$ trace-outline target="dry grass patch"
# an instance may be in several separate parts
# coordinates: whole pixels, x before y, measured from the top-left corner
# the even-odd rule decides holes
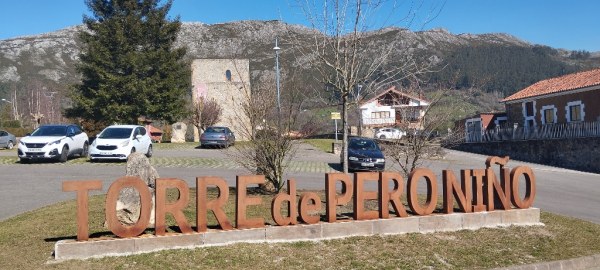
[[[187,250],[172,250],[132,256],[60,262],[54,262],[51,255],[55,242],[62,239],[74,239],[76,234],[75,213],[75,200],[40,209],[0,222],[0,268],[7,269],[127,269],[131,268],[142,269],[305,269],[415,269],[425,268],[444,269],[481,269],[579,257],[600,253],[600,225],[543,212],[540,220],[547,226],[518,227],[426,234],[411,234],[392,236],[352,237],[343,239],[314,242],[243,244]],[[102,226],[104,221],[104,196],[92,196],[90,203],[90,231],[93,237],[114,237]],[[253,206],[249,208],[248,217],[264,216],[267,224],[273,224],[270,214],[271,195],[260,195],[264,197],[262,207]],[[234,197],[232,192],[226,211],[230,221],[234,221]],[[190,223],[195,222],[195,207],[190,205],[185,213]],[[211,213],[208,223],[215,227],[216,223]],[[351,206],[340,208],[340,212],[351,212]],[[195,201],[192,191],[191,205]],[[177,194],[170,194],[171,199]],[[174,226],[173,220],[168,221]]]

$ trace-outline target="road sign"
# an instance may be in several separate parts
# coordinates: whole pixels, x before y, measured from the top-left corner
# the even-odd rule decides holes
[[[331,112],[331,119],[334,120],[340,120],[341,118],[341,113],[339,112]]]

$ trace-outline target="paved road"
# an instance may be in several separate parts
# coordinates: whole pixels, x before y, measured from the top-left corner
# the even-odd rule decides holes
[[[46,163],[40,164],[20,164],[10,160],[17,152],[2,150],[0,154],[0,191],[0,221],[19,214],[61,201],[74,199],[74,193],[60,191],[63,180],[88,180],[95,179],[103,181],[103,193],[107,190],[109,185],[117,178],[125,174],[124,163],[107,163],[93,164],[80,160],[72,160],[65,164]],[[514,161],[510,161],[508,166],[513,167],[524,164],[532,167],[537,179],[537,195],[534,206],[543,210],[579,218],[600,224],[600,175]],[[168,150],[157,149],[153,158],[154,165],[161,177],[173,177],[186,180],[190,186],[194,186],[196,176],[220,176],[226,179],[230,185],[234,185],[236,175],[248,174],[248,172],[236,165],[226,151],[211,149],[195,149],[184,148]],[[296,178],[299,189],[324,189],[324,173],[333,172],[338,168],[339,158],[333,154],[325,153],[303,144],[298,150],[295,158],[291,163],[287,178]],[[441,169],[451,169],[458,173],[460,169],[484,168],[485,156],[449,150],[447,157],[442,160],[426,160],[423,165],[433,170],[441,180]]]

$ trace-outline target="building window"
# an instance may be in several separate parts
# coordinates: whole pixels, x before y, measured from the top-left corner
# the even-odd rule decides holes
[[[226,79],[227,81],[231,81],[232,79],[232,75],[230,70],[226,70],[225,75],[226,75]]]
[[[495,123],[496,127],[505,127],[507,125],[508,121],[508,117],[504,116],[498,116],[494,121],[494,125]]]
[[[536,125],[536,121],[535,119],[536,113],[535,104],[536,106],[536,101],[528,101],[530,102],[526,102],[522,103],[523,109],[524,123],[526,127],[532,127]]]
[[[567,116],[566,114],[567,122],[580,122],[584,120],[585,115],[584,108],[584,104],[580,101],[574,101],[572,102],[568,102],[566,108]]]
[[[378,119],[385,118],[390,118],[390,112],[388,111],[382,111],[380,112],[372,112],[371,114],[372,118]]]
[[[545,106],[542,106],[541,112],[542,116],[542,124],[552,124],[557,123],[557,114],[556,116],[557,111],[556,107],[553,105],[549,105]]]
[[[546,109],[545,111],[544,109],[544,114],[545,124],[550,124],[555,122],[554,115],[554,110],[552,109]]]
[[[470,119],[466,121],[467,127],[467,132],[470,133],[474,133],[472,132],[479,134],[482,132],[482,127],[480,118],[473,118],[475,119]]]
[[[581,105],[575,105],[569,107],[570,113],[570,120],[573,121],[581,121]]]
[[[525,116],[534,116],[534,106],[533,102],[526,102],[525,105]]]

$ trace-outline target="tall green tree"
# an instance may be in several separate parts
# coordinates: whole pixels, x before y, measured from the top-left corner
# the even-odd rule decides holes
[[[171,7],[172,0],[162,4],[160,0],[85,0],[93,16],[84,16],[83,22],[88,27],[78,35],[82,44],[82,51],[77,69],[82,77],[81,83],[74,86],[72,93],[73,106],[66,111],[67,116],[80,118],[96,127],[116,123],[136,123],[138,117],[143,116],[172,122],[184,117],[187,112],[185,98],[190,88],[190,65],[183,59],[187,48],[176,48],[174,44],[181,25],[179,18],[168,20],[167,14]]]

